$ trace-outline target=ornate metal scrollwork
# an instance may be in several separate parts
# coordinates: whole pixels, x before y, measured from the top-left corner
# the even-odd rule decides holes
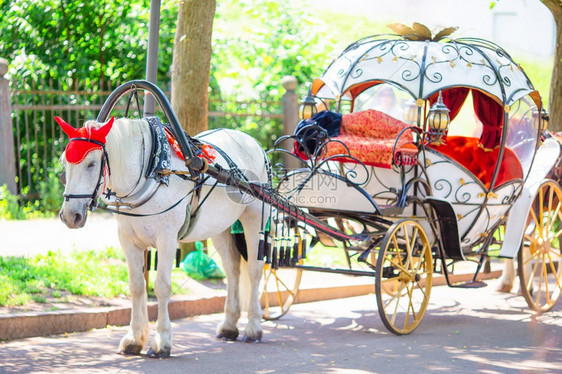
[[[346,179],[346,183],[356,186],[361,186],[367,183],[369,174],[367,166],[361,161],[352,155],[347,145],[341,141],[330,137],[325,129],[314,123],[302,128],[299,132],[300,135],[286,135],[277,139],[272,148],[266,153],[271,154],[277,152],[290,157],[297,159],[304,169],[308,169],[310,174],[309,178],[304,179],[297,188],[302,188],[312,176],[319,172],[326,174],[334,174]],[[328,156],[328,145],[336,143],[345,149],[346,153],[332,155]],[[274,169],[274,176],[281,179],[288,172],[284,165],[278,163]],[[360,174],[366,175],[365,179],[357,180]],[[362,168],[365,173],[360,173],[354,168]],[[338,161],[338,168],[333,164],[332,161]],[[348,165],[353,164],[353,169]],[[289,148],[285,145],[289,142]],[[288,151],[291,147],[294,151]]]

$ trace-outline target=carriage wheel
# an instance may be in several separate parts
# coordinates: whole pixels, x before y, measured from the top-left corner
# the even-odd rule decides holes
[[[391,226],[382,241],[376,267],[376,282],[375,286],[378,309],[382,320],[386,327],[393,333],[397,335],[409,334],[417,328],[424,316],[429,300],[432,282],[433,268],[431,246],[423,228],[418,222],[406,219],[398,221]]]
[[[298,293],[302,275],[302,269],[286,268],[282,268],[274,269],[271,265],[266,263],[264,266],[260,297],[260,302],[262,306],[262,317],[266,320],[277,320],[286,314],[296,299]],[[302,241],[299,245],[299,254],[302,254]],[[302,259],[296,264],[302,264]]]
[[[263,308],[262,313],[262,317],[266,320],[277,320],[286,314],[296,298],[298,293],[302,275],[302,270],[286,268],[282,269],[273,269],[270,264],[265,264],[264,269],[264,278],[265,282],[262,291],[260,299]]]
[[[532,204],[521,248],[518,254],[518,272],[521,292],[530,308],[538,312],[545,312],[553,308],[560,296],[562,285],[562,248],[560,243],[562,232],[561,220],[562,216],[562,192],[557,182],[550,180],[545,180],[541,185]]]

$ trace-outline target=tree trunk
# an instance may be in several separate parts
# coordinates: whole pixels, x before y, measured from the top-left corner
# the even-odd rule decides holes
[[[192,136],[207,129],[208,90],[210,69],[212,28],[216,5],[216,0],[182,0],[179,5],[177,25],[173,55],[171,103],[182,127]]]
[[[212,29],[216,6],[216,0],[182,0],[179,5],[172,64],[172,78],[171,101],[172,107],[183,129],[191,136],[207,129],[208,93],[211,53]],[[196,250],[193,242],[180,245],[182,259],[190,252]]]
[[[558,0],[543,0],[543,2],[553,14],[556,26],[556,41],[554,63],[550,91],[550,97],[548,105],[548,110],[550,114],[550,122],[549,129],[552,131],[562,131],[562,1]]]

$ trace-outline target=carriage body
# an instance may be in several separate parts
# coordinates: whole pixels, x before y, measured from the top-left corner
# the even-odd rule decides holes
[[[479,244],[498,226],[521,195],[529,178],[531,184],[544,178],[557,157],[553,141],[547,141],[545,146],[551,150],[545,159],[540,160],[541,167],[533,168],[536,152],[543,144],[542,118],[540,114],[543,109],[540,97],[521,67],[512,60],[508,53],[493,43],[477,39],[418,40],[415,36],[382,35],[362,39],[346,48],[311,86],[311,93],[337,111],[356,113],[374,108],[409,126],[421,130],[414,141],[418,147],[415,165],[398,165],[395,161],[399,141],[392,135],[387,140],[387,152],[392,149],[391,164],[381,165],[364,158],[370,151],[369,147],[335,147],[327,140],[324,151],[304,158],[338,160],[340,165],[333,163],[325,169],[353,183],[355,188],[335,188],[335,182],[326,183],[325,171],[299,189],[299,180],[306,180],[306,169],[294,173],[280,189],[304,207],[373,212],[377,210],[365,195],[371,196],[378,207],[395,205],[408,182],[420,177],[426,181],[430,189],[412,188],[405,194],[423,199],[426,195],[449,202],[455,213],[462,247],[472,247]],[[430,108],[441,93],[450,113],[451,122],[442,138],[432,142],[427,120]],[[369,139],[367,130],[360,141],[373,143],[373,152],[377,152],[377,139]],[[398,216],[412,216],[411,210],[405,208]],[[393,96],[393,106],[384,103],[389,94]],[[318,197],[325,197],[335,195],[320,202]]]
[[[522,263],[533,264],[532,270],[520,270],[521,285],[530,307],[536,310],[545,310],[552,307],[560,295],[561,258],[558,225],[560,218],[560,185],[545,179],[560,155],[560,143],[549,136],[541,98],[522,68],[500,47],[488,41],[470,38],[460,39],[427,35],[406,34],[374,36],[362,39],[346,48],[312,84],[309,94],[321,108],[329,108],[341,115],[341,127],[335,133],[332,125],[315,122],[315,117],[300,123],[295,134],[279,141],[295,141],[293,154],[301,161],[300,167],[279,176],[278,192],[298,206],[324,219],[327,223],[349,232],[371,235],[372,244],[349,241],[342,245],[347,252],[359,251],[358,260],[374,270],[379,311],[386,326],[396,334],[410,333],[418,325],[427,305],[430,262],[433,255],[438,257],[449,286],[480,287],[486,285],[476,280],[492,244],[501,244],[501,250],[495,256],[511,258],[519,254]],[[478,263],[472,281],[454,285],[447,274],[455,263],[468,260]],[[434,110],[438,103],[445,105],[450,120],[446,128],[435,126]],[[547,289],[543,296],[532,296],[534,287]],[[415,264],[416,269],[406,270],[402,261]],[[402,308],[405,312],[405,316],[397,317],[395,313]],[[537,284],[524,279],[540,278]],[[319,235],[319,242],[330,244]],[[415,303],[415,289],[420,292]]]

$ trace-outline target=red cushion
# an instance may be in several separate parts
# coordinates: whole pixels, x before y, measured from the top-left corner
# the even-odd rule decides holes
[[[461,164],[473,174],[488,188],[490,187],[491,178],[498,158],[499,148],[497,148],[492,151],[486,151],[479,147],[478,138],[455,136],[447,136],[444,143],[437,145],[432,144],[429,147],[445,155]],[[506,147],[496,184],[498,186],[506,182],[516,179],[523,179],[523,174],[519,160],[513,151]]]
[[[334,140],[339,140],[345,144],[349,150],[350,155],[360,160],[367,165],[390,168],[392,161],[392,154],[394,142],[395,141],[389,142],[383,139],[369,138],[352,135],[345,135],[341,134]],[[342,144],[338,142],[330,142],[328,145],[328,152],[327,157],[340,154],[348,155],[348,152]],[[335,160],[346,162],[352,162],[351,160],[343,158],[336,158]]]
[[[368,110],[343,115],[340,135],[333,139],[341,141],[348,147],[350,155],[360,160],[367,165],[390,168],[392,164],[392,155],[395,144],[396,143],[397,150],[402,148],[406,143],[411,143],[413,139],[411,130],[407,130],[402,134],[397,143],[396,139],[402,130],[408,127],[408,125],[384,113],[370,109]],[[348,153],[344,146],[337,142],[330,142],[328,145],[327,157],[342,154]],[[352,161],[348,159],[343,158],[335,160],[346,162]]]

